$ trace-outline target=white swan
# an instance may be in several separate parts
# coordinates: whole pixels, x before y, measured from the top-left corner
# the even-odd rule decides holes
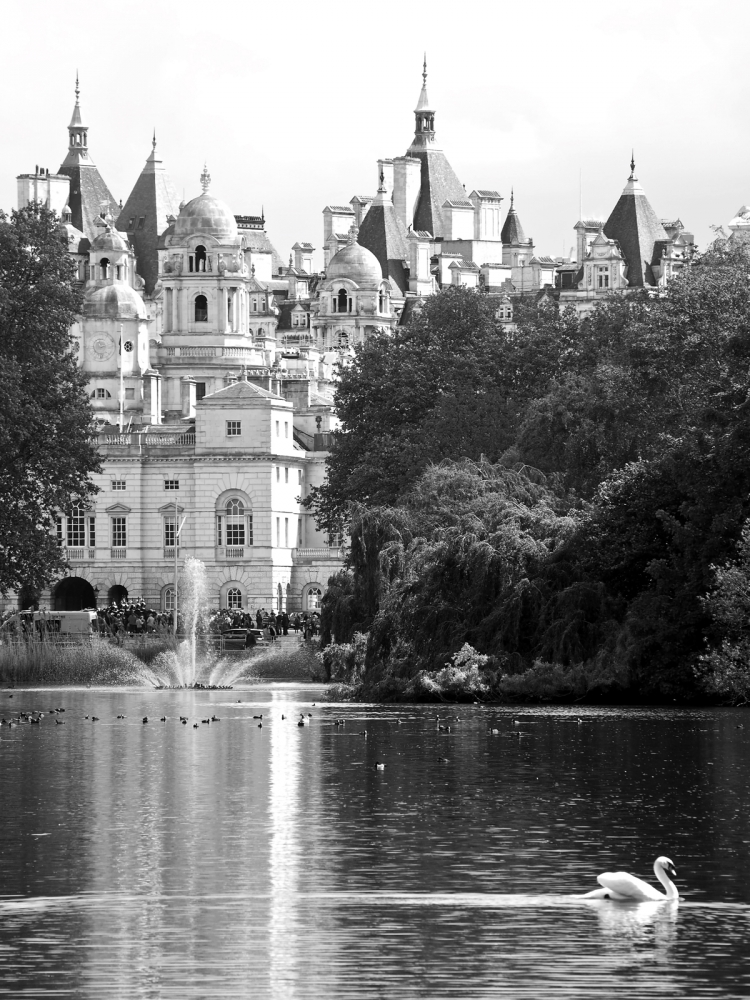
[[[643,880],[625,872],[606,872],[598,876],[597,880],[602,887],[585,894],[582,898],[608,898],[613,900],[644,901],[678,899],[679,895],[677,888],[667,873],[676,876],[673,862],[665,856],[659,856],[654,863],[654,874],[667,891],[662,893]]]

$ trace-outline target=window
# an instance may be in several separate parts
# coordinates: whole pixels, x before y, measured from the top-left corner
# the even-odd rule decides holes
[[[208,308],[207,297],[204,295],[197,295],[195,301],[195,322],[208,322]]]
[[[104,388],[99,387],[94,390],[91,394],[91,398],[102,399],[111,398],[110,392]]]
[[[196,402],[204,398],[206,394],[206,382],[196,382]]]
[[[94,548],[96,545],[96,522],[94,516],[89,516],[87,520],[88,520],[88,531],[89,533],[88,544],[90,548]]]
[[[608,267],[598,267],[598,279],[597,283],[599,288],[609,288],[609,271]]]
[[[289,479],[289,471],[288,467],[285,467],[285,483],[287,483],[288,485]]]
[[[111,519],[111,544],[112,548],[125,548],[127,544],[127,518],[123,516],[113,516]]]
[[[276,481],[280,483],[280,467],[276,466]]]
[[[176,520],[175,515],[165,515],[163,520],[164,534],[164,548],[174,548],[176,537]]]
[[[63,519],[61,515],[57,515],[56,520],[56,541],[58,546],[62,546],[63,542]]]
[[[85,517],[84,510],[79,506],[75,506],[70,511],[67,518],[67,545],[70,547],[83,547],[85,544]]]
[[[100,262],[100,273],[103,280],[109,278],[109,269],[110,261],[106,258],[102,258]]]
[[[284,425],[285,429],[285,438],[288,438],[289,434],[288,435],[289,427],[288,421],[285,421]]]
[[[305,610],[310,611],[315,611],[319,610],[322,596],[322,589],[316,586],[308,589],[305,595],[304,604],[305,602]]]
[[[231,497],[224,506],[217,509],[216,542],[217,546],[240,547],[253,544],[253,530],[252,513],[239,497]]]
[[[145,217],[140,217],[139,220],[138,225],[138,229],[143,229],[145,224]]]
[[[298,485],[301,485],[303,480],[302,473],[302,469],[298,469]]]
[[[117,266],[116,264],[116,278],[121,281],[122,275],[122,266],[118,264]]]
[[[337,301],[337,312],[345,312],[350,311],[350,305],[347,293],[345,289],[341,289],[338,294]]]
[[[287,548],[289,544],[289,521],[288,517],[284,517],[284,544]]]
[[[164,479],[164,489],[168,491],[175,491],[180,489],[180,481],[177,479]]]
[[[235,420],[226,420],[226,436],[241,436],[241,421]]]
[[[275,423],[276,432],[276,436],[279,437],[280,435],[280,421],[277,420]]]
[[[111,480],[111,489],[114,491],[126,491],[126,480]]]
[[[168,612],[174,610],[174,600],[175,594],[173,588],[167,588],[163,594],[163,611]]]
[[[234,587],[229,589],[227,592],[227,609],[242,609],[242,594],[239,588]]]
[[[202,245],[198,245],[195,249],[195,269],[199,272],[206,272],[206,248]]]
[[[125,399],[135,399],[135,388],[125,388]]]
[[[229,546],[244,546],[245,542],[245,527],[244,506],[242,502],[238,499],[233,498],[227,502],[226,509],[226,544]]]
[[[280,534],[281,530],[280,525],[280,517],[276,517],[276,545],[280,547]]]

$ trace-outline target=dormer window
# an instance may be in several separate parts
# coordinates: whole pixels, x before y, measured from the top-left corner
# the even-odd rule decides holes
[[[100,271],[102,280],[106,280],[109,276],[109,272],[110,262],[108,258],[102,258],[100,262]]]

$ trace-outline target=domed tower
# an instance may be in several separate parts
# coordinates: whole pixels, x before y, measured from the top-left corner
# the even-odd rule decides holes
[[[162,336],[158,360],[163,380],[163,403],[167,420],[194,416],[194,403],[205,395],[217,391],[240,375],[245,366],[268,368],[275,360],[277,312],[270,289],[256,278],[247,264],[245,238],[239,231],[235,217],[224,202],[209,192],[210,176],[205,168],[201,177],[202,194],[182,206],[158,241],[159,277],[163,291]]]
[[[325,278],[319,286],[317,302],[313,303],[311,327],[319,349],[326,354],[336,352],[341,356],[348,356],[352,347],[363,342],[374,333],[392,329],[397,319],[391,306],[391,285],[383,276],[380,262],[372,252],[358,243],[356,227],[351,227],[347,245],[332,257],[327,268]]]
[[[146,307],[134,285],[143,285],[135,270],[135,257],[132,250],[111,223],[111,217],[102,224],[100,234],[92,241],[89,253],[89,276],[86,286],[82,322],[82,367],[90,376],[90,396],[97,418],[105,422],[118,423],[120,416],[120,390],[123,389],[122,409],[126,423],[142,423],[144,396],[143,377],[149,367],[149,343]]]

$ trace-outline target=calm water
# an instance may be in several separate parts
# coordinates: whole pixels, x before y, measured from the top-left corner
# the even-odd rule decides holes
[[[452,733],[437,731],[434,707],[321,706],[322,688],[272,685],[225,692],[59,691],[0,692],[0,715],[63,706],[65,714],[0,732],[0,997],[167,998],[586,997],[750,997],[750,825],[748,811],[750,717],[743,711],[441,709],[441,721]],[[631,905],[571,898],[594,887],[598,872],[622,868],[651,879],[653,859],[664,852],[676,863],[682,903]],[[296,726],[300,711],[313,713],[309,727]],[[214,713],[221,722],[199,724]]]

